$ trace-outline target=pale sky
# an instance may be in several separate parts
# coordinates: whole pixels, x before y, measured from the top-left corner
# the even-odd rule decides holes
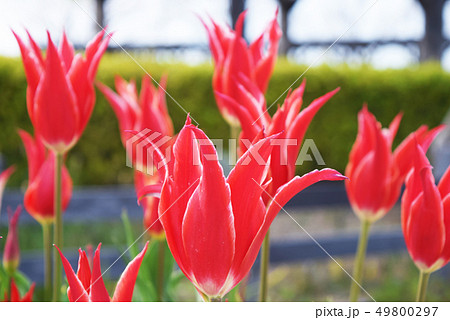
[[[289,35],[293,41],[312,40],[321,40],[334,41],[344,33],[343,39],[349,40],[398,39],[420,39],[424,31],[422,10],[416,0],[299,0],[291,12]],[[106,9],[108,28],[115,32],[115,40],[121,44],[146,45],[192,43],[206,43],[207,39],[204,29],[197,16],[210,16],[222,23],[229,23],[228,8],[228,0],[108,0]],[[56,41],[64,27],[72,42],[80,44],[86,43],[95,32],[94,22],[91,18],[95,18],[94,0],[0,0],[0,55],[14,56],[19,54],[18,47],[9,29],[13,29],[22,35],[26,27],[40,44],[46,45],[46,29],[50,31]],[[247,16],[246,35],[250,40],[255,38],[273,16],[277,4],[275,0],[246,0],[249,11]],[[376,51],[369,61],[376,67],[381,68],[391,67],[400,68],[414,62],[414,57],[404,48],[397,46],[391,46]],[[324,49],[306,51],[301,57],[294,57],[298,62],[310,64],[322,54]],[[342,61],[342,57],[330,51],[317,62],[338,63]],[[447,4],[444,13],[445,20],[444,31],[445,36],[450,37],[450,5]],[[444,67],[450,70],[450,53],[448,49],[443,58]],[[358,59],[349,58],[349,62],[358,62]],[[359,17],[370,7],[364,16]]]

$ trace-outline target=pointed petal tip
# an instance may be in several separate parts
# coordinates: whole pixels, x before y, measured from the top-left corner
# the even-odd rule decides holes
[[[188,113],[186,118],[185,125],[186,126],[191,125],[191,122],[190,113]]]

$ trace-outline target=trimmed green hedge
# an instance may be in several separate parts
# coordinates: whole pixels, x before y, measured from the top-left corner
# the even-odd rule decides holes
[[[385,127],[401,109],[405,113],[398,135],[397,142],[421,124],[435,126],[441,122],[450,105],[450,74],[433,65],[423,65],[406,69],[378,71],[366,66],[357,68],[345,66],[332,67],[322,66],[308,70],[306,74],[307,82],[304,100],[307,105],[315,98],[339,86],[342,90],[316,115],[305,138],[313,138],[327,165],[343,172],[357,131],[357,113],[365,102]],[[117,121],[113,112],[102,95],[97,91],[97,101],[91,120],[78,144],[69,154],[67,163],[75,184],[111,184],[132,182],[132,169],[125,167],[125,152],[120,142]],[[159,64],[147,55],[137,55],[136,58],[151,75],[158,79],[165,73],[169,75],[167,90],[192,116],[211,138],[229,138],[229,129],[216,108],[211,85],[212,69],[211,65],[189,66],[181,64]],[[19,171],[12,177],[11,184],[17,186],[26,183],[26,159],[23,147],[15,129],[32,130],[26,109],[26,84],[22,65],[19,59],[0,58],[0,151],[8,164],[16,163]],[[106,55],[101,63],[97,79],[112,87],[115,73],[127,79],[135,78],[139,83],[144,71],[125,55],[117,53]],[[268,106],[305,71],[306,67],[280,61],[270,82],[267,98]],[[169,108],[176,130],[180,130],[187,116],[171,98],[167,97]],[[306,163],[299,169],[301,173],[316,167],[313,163]],[[275,112],[275,105],[270,111]],[[300,79],[294,87],[300,84]]]

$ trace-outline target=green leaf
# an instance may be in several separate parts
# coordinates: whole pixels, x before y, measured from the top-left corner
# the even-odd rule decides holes
[[[128,217],[127,211],[124,209],[122,212],[121,217],[124,227],[126,242],[129,248],[129,252],[132,260],[135,256],[137,256],[139,252],[138,249],[138,245],[135,241],[135,237],[134,237],[130,221]]]

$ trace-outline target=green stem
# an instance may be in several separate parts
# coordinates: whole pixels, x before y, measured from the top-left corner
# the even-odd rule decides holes
[[[50,223],[42,223],[43,235],[44,259],[44,297],[45,301],[50,301],[52,292],[52,278],[51,280],[52,272],[52,254],[51,250],[52,246],[51,239],[51,232]]]
[[[429,278],[431,273],[427,272],[420,271],[420,275],[419,279],[418,288],[416,299],[416,302],[424,302],[425,300],[426,294]]]
[[[63,234],[62,211],[62,175],[63,153],[56,153],[55,177],[54,206],[55,215],[54,236],[54,244],[58,246],[62,251],[63,247]],[[62,280],[62,267],[61,262],[55,248],[54,265],[54,271],[53,294],[53,301],[60,301],[61,288]]]
[[[165,258],[165,254],[166,248],[165,239],[161,239],[163,240],[159,240],[158,255],[158,260],[157,289],[157,293],[158,301],[161,302],[163,301],[164,291],[164,280]]]
[[[366,253],[368,241],[369,231],[371,224],[371,222],[367,220],[363,220],[361,224],[361,229],[358,246],[357,253],[355,257],[353,276],[350,292],[350,301],[355,303],[358,299],[360,291],[360,288],[362,281],[364,264]]]
[[[260,282],[259,301],[262,302],[266,302],[267,300],[268,288],[268,273],[270,253],[270,229],[269,229],[264,239],[262,246],[261,256],[260,273]]]
[[[236,145],[237,145],[241,129],[239,125],[231,125],[230,128],[230,135],[231,139],[235,139],[236,141]]]
[[[206,301],[211,302],[220,302],[223,300],[219,297],[214,297],[216,298],[208,298],[208,300]]]
[[[233,166],[234,166],[236,162],[238,157],[239,143],[240,130],[241,130],[240,126],[238,125],[235,126],[231,125],[230,128],[230,137],[233,141],[234,139],[236,149],[234,150],[229,149],[229,152],[230,156],[233,152],[234,153],[234,157],[230,161],[230,165]]]

